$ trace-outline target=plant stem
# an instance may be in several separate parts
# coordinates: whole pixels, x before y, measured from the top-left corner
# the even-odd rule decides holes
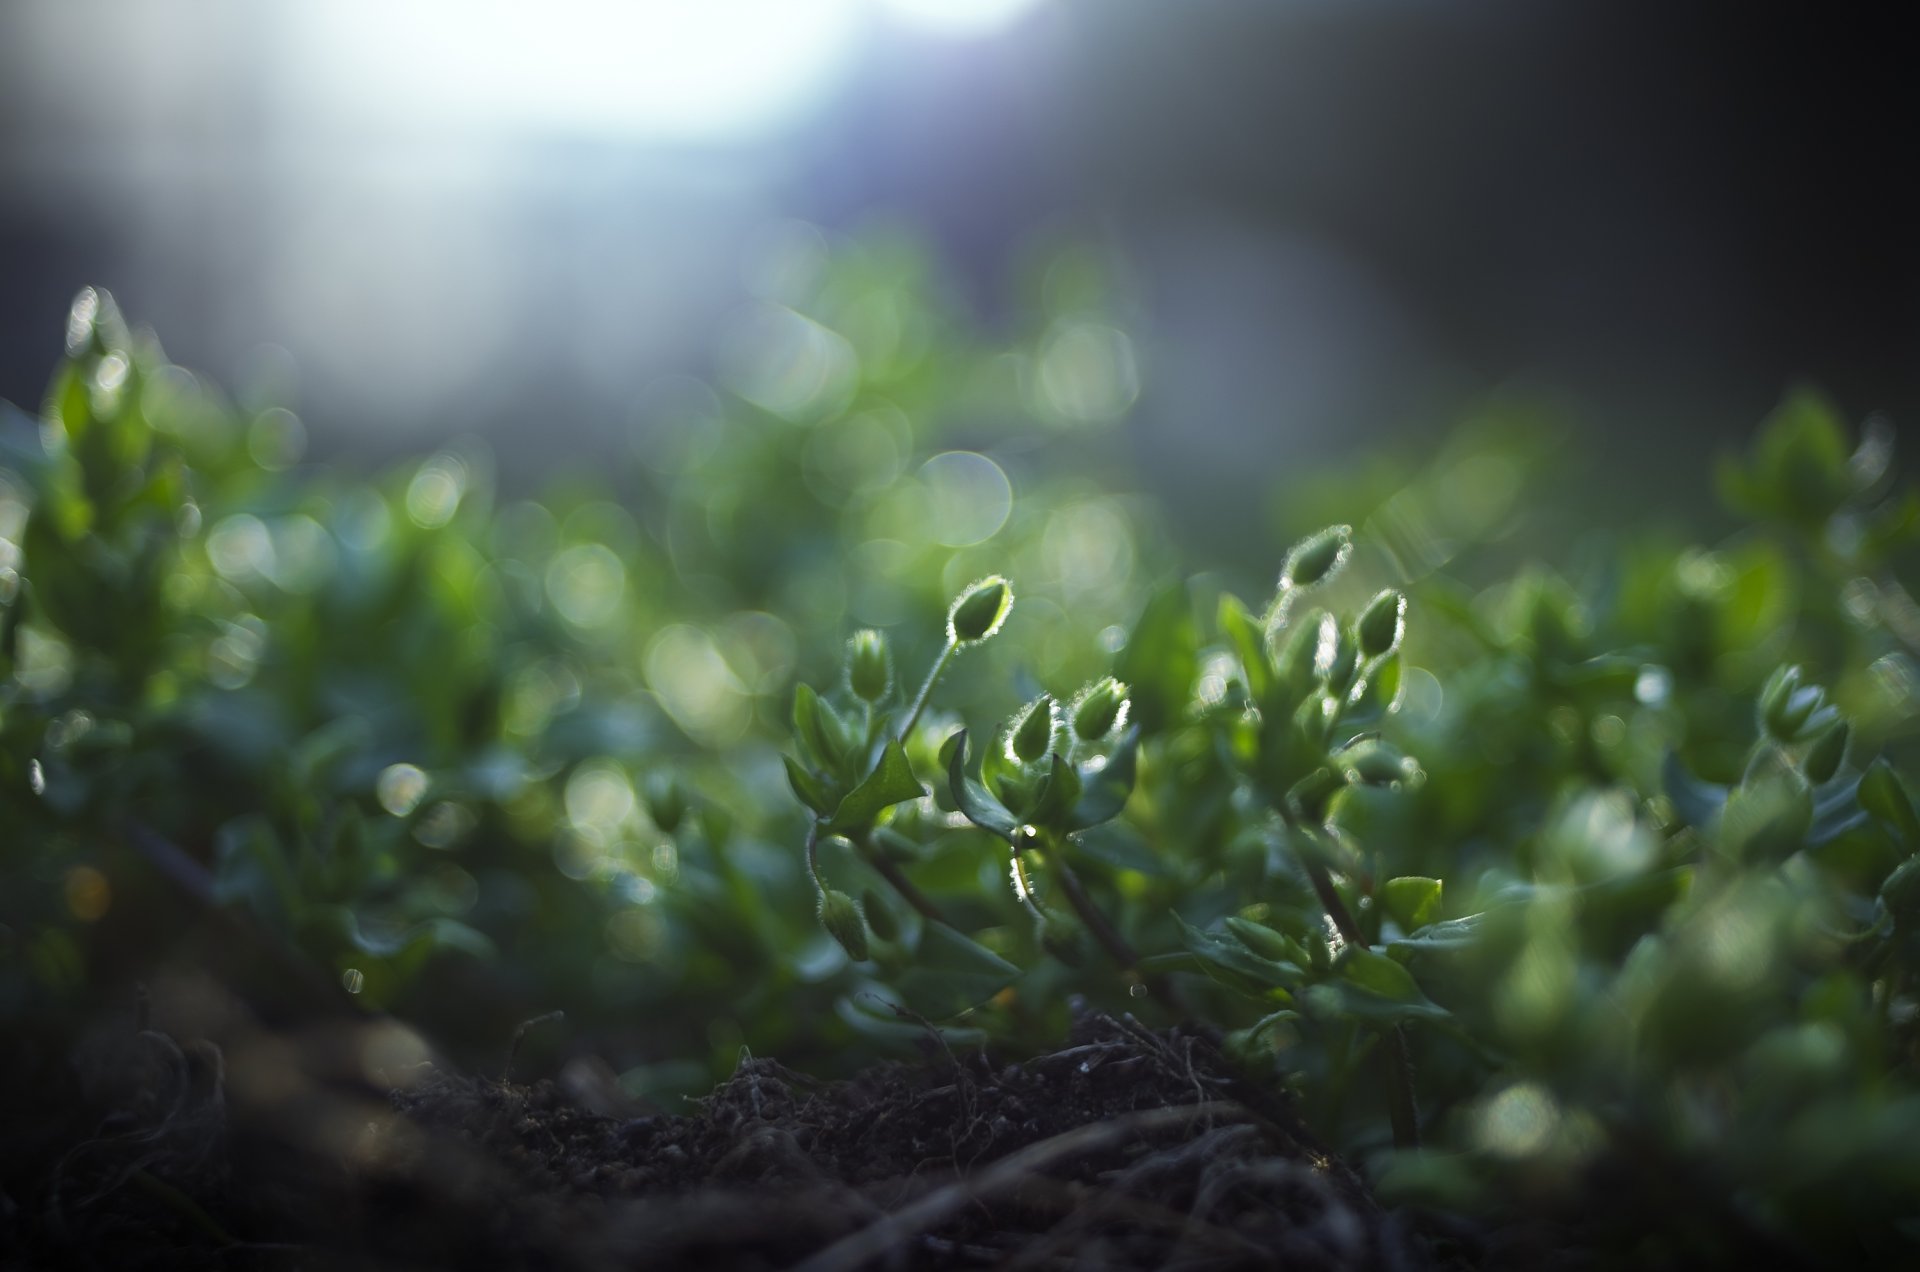
[[[816,819],[809,822],[805,847],[805,860],[811,878],[818,890],[824,893],[825,887],[818,870],[818,842],[820,822]]]
[[[953,641],[949,640],[933,664],[906,717],[896,736],[896,740],[904,744],[925,707],[938,678],[957,647]]]
[[[1403,1149],[1419,1148],[1420,1138],[1418,1112],[1413,1093],[1411,1057],[1403,1025],[1395,1024],[1385,1034],[1389,1115],[1396,1146]],[[1295,854],[1306,872],[1315,893],[1344,941],[1350,944],[1366,944],[1351,912],[1339,895],[1325,866],[1304,854]]]
[[[1192,1015],[1179,993],[1161,977],[1137,972],[1140,956],[1089,895],[1077,874],[1059,851],[1057,844],[1047,844],[1046,850],[1050,865],[1073,909],[1111,959],[1125,971],[1136,975],[1149,993],[1165,1007],[1179,1016],[1188,1017]]]
[[[929,898],[900,870],[899,866],[874,847],[868,837],[863,835],[855,843],[863,858],[912,908],[926,919],[953,928],[953,924],[935,902]]]

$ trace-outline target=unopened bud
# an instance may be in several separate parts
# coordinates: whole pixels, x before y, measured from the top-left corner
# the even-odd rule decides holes
[[[887,696],[892,684],[892,669],[890,653],[886,639],[880,632],[864,628],[849,639],[847,653],[847,670],[849,687],[855,696],[869,703],[877,703]]]
[[[984,641],[998,631],[1010,611],[1013,599],[1009,583],[1002,576],[989,576],[966,589],[954,602],[949,615],[949,638],[955,645]]]
[[[1776,670],[1762,690],[1759,706],[1759,720],[1762,730],[1784,743],[1794,740],[1825,702],[1825,691],[1818,686],[1803,684],[1803,672],[1795,665]]]
[[[1008,749],[1011,758],[1020,763],[1033,763],[1045,757],[1052,748],[1056,719],[1056,704],[1050,695],[1043,695],[1028,706],[1011,731],[1008,741]]]
[[[1279,581],[1281,592],[1311,586],[1332,576],[1343,566],[1351,551],[1352,533],[1350,525],[1336,525],[1325,529],[1298,542],[1289,553]]]
[[[842,947],[850,959],[863,962],[870,956],[866,922],[856,902],[844,892],[828,888],[820,894],[819,917],[823,927]]]
[[[1126,685],[1109,676],[1094,682],[1082,691],[1075,703],[1072,714],[1072,729],[1079,738],[1090,741],[1105,737],[1123,720],[1128,704],[1128,690]]]
[[[1836,773],[1844,757],[1850,731],[1849,723],[1841,721],[1819,737],[1808,750],[1803,761],[1803,771],[1810,782],[1817,785],[1830,780]]]
[[[1404,595],[1396,590],[1389,589],[1382,592],[1372,601],[1357,621],[1355,630],[1361,653],[1364,657],[1371,658],[1387,654],[1397,648],[1403,636],[1407,601]]]

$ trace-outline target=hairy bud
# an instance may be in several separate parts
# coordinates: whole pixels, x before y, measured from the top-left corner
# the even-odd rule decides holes
[[[891,689],[893,672],[889,647],[884,635],[872,629],[862,629],[849,638],[847,652],[847,671],[849,687],[855,696],[869,703],[879,703]]]
[[[1396,590],[1388,589],[1380,593],[1369,605],[1357,621],[1355,631],[1361,653],[1366,658],[1378,657],[1391,652],[1398,647],[1404,633],[1406,607],[1407,603],[1404,595]]]
[[[1094,682],[1085,688],[1077,698],[1072,711],[1072,730],[1080,739],[1091,741],[1105,737],[1123,721],[1128,705],[1128,687],[1109,675]]]
[[[1008,747],[1010,757],[1019,762],[1030,764],[1042,759],[1052,750],[1056,721],[1057,705],[1051,695],[1043,695],[1028,706],[1009,734]]]
[[[1309,587],[1331,577],[1343,566],[1351,551],[1352,533],[1350,525],[1336,525],[1325,529],[1298,542],[1289,553],[1279,580],[1280,591]]]
[[[823,927],[842,947],[853,961],[865,961],[870,954],[866,922],[857,903],[847,893],[828,888],[820,894],[819,917]]]
[[[986,640],[997,632],[1010,612],[1013,596],[1008,581],[1002,576],[990,576],[970,586],[954,602],[949,615],[949,639],[956,644],[968,644]]]
[[[1808,780],[1816,785],[1830,780],[1836,773],[1844,757],[1850,733],[1850,725],[1842,720],[1819,737],[1808,750],[1803,761],[1803,770]]]

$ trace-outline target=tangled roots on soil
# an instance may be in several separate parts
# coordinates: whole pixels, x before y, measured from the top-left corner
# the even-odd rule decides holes
[[[753,1058],[688,1114],[616,1118],[591,1113],[549,1081],[524,1086],[433,1071],[386,1102],[352,1105],[351,1125],[269,1152],[262,1136],[199,1117],[171,1123],[166,1154],[140,1160],[174,1213],[207,1222],[171,1225],[168,1249],[190,1264],[219,1249],[223,1266],[632,1268],[798,1268],[813,1272],[916,1268],[1397,1269],[1423,1266],[1417,1246],[1342,1164],[1318,1148],[1283,1103],[1243,1086],[1204,1038],[1095,1016],[1059,1051],[1003,1066],[980,1054],[877,1068],[847,1082],[821,1083]],[[86,1264],[113,1260],[114,1241],[90,1242],[70,1226],[46,1236],[45,1251]],[[88,1207],[100,1221],[117,1205],[114,1191],[88,1193]]]

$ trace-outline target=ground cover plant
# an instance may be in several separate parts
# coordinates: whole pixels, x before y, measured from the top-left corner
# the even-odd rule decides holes
[[[1564,1262],[1901,1264],[1918,1243],[1920,818],[1910,800],[1920,616],[1908,589],[1920,503],[1899,485],[1887,426],[1852,429],[1816,392],[1795,391],[1714,479],[1741,527],[1707,547],[1633,523],[1540,561],[1518,542],[1545,476],[1535,430],[1489,419],[1422,462],[1292,483],[1256,570],[1195,571],[1125,475],[1075,376],[1114,330],[1097,273],[1067,257],[1036,329],[993,344],[950,316],[893,247],[862,246],[775,318],[834,354],[805,393],[743,372],[728,400],[690,394],[620,478],[529,496],[501,485],[482,446],[452,447],[372,480],[301,465],[298,418],[267,402],[237,408],[128,327],[104,292],[83,291],[40,419],[14,419],[0,456],[0,997],[10,1029],[4,1248],[26,1261],[243,1260],[532,1263],[977,1264],[1417,1266]]]

